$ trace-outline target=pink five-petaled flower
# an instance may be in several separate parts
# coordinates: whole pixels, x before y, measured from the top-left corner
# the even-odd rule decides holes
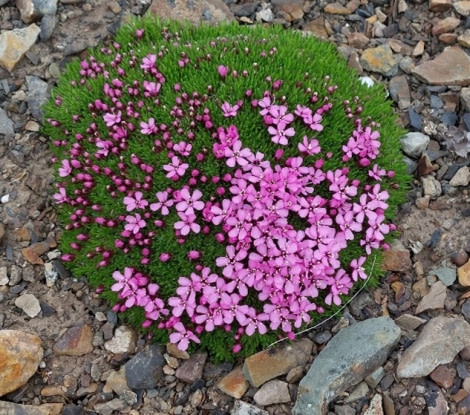
[[[149,135],[156,133],[158,130],[157,125],[156,127],[154,118],[149,118],[148,123],[144,122],[142,122],[140,123],[141,131],[142,134]]]
[[[227,118],[230,117],[235,117],[240,107],[236,104],[232,106],[227,102],[224,102],[224,104],[222,104],[221,108],[223,112],[223,116]]]
[[[198,188],[191,194],[187,188],[183,188],[180,192],[180,195],[182,200],[176,204],[176,210],[179,212],[183,212],[187,215],[194,214],[194,210],[201,211],[204,207],[204,202],[199,199],[202,197],[202,193]]]
[[[183,351],[187,350],[189,345],[189,341],[192,341],[196,343],[200,343],[200,339],[191,331],[187,330],[180,321],[175,323],[173,327],[175,331],[169,335],[170,343],[177,344],[179,350]]]
[[[187,143],[183,141],[180,142],[173,145],[173,150],[179,153],[180,155],[185,156],[189,156],[192,148],[192,144],[191,143]]]
[[[253,154],[250,149],[246,148],[241,149],[242,142],[238,140],[234,143],[232,148],[225,148],[225,157],[227,158],[226,163],[228,167],[233,167],[237,164],[242,167],[247,165],[249,163],[249,159],[253,156]]]
[[[343,269],[339,269],[334,278],[332,278],[330,289],[330,291],[325,298],[325,303],[329,305],[333,303],[336,305],[341,305],[341,300],[340,295],[348,294],[350,288],[352,287],[353,283],[351,279],[347,273]]]
[[[244,260],[247,256],[247,250],[241,249],[236,252],[236,248],[232,245],[228,245],[226,248],[227,255],[224,257],[218,257],[216,260],[216,265],[223,268],[222,274],[226,277],[231,278],[233,273],[235,265],[239,263]]]
[[[218,67],[218,72],[222,79],[225,79],[229,71],[229,67],[228,66],[220,65]]]
[[[362,256],[357,259],[354,259],[350,262],[350,266],[352,270],[351,275],[352,280],[357,282],[358,278],[364,279],[367,279],[367,275],[363,266],[366,260],[366,257]]]
[[[119,292],[126,288],[129,282],[129,281],[133,276],[135,271],[134,269],[129,267],[125,267],[124,270],[124,274],[119,271],[114,271],[112,275],[113,279],[117,282],[116,283],[112,285],[111,290],[115,292]]]
[[[313,139],[309,140],[307,136],[304,136],[302,142],[298,143],[298,150],[302,153],[304,153],[308,155],[312,155],[320,153],[321,149],[319,145],[319,143],[317,139]]]
[[[156,195],[158,202],[150,204],[150,208],[152,211],[156,211],[160,210],[160,213],[164,216],[168,215],[169,213],[169,208],[174,205],[174,200],[167,197],[169,196],[167,191],[160,191],[156,193]]]
[[[286,129],[287,125],[285,122],[280,122],[276,127],[270,126],[268,128],[268,133],[271,134],[271,141],[277,144],[284,145],[288,145],[288,138],[294,136],[295,132],[294,128],[290,127]]]
[[[62,166],[58,169],[60,178],[61,177],[65,177],[68,176],[71,172],[72,171],[72,167],[68,159],[64,159],[63,161],[62,159]]]
[[[157,56],[153,54],[148,54],[147,56],[142,59],[142,64],[139,66],[146,71],[150,70],[155,67]]]
[[[179,216],[181,220],[174,223],[174,229],[179,230],[182,236],[186,236],[191,231],[195,233],[199,233],[201,229],[200,225],[195,222],[196,218],[195,214],[187,214],[183,212],[178,212],[178,216]]]
[[[186,171],[189,166],[190,165],[186,163],[182,163],[178,156],[173,156],[171,159],[171,164],[169,164],[163,165],[163,169],[168,172],[165,177],[172,179],[173,180],[177,180],[184,175]]]
[[[130,212],[136,208],[143,209],[149,204],[147,200],[143,199],[143,193],[139,191],[136,191],[133,198],[130,196],[124,197],[124,204],[126,205],[126,209],[129,213]]]
[[[124,227],[124,229],[133,233],[133,234],[137,234],[140,230],[142,228],[146,226],[146,222],[142,219],[140,214],[136,213],[135,216],[129,215],[126,216],[125,221],[127,222]]]
[[[56,204],[60,204],[63,203],[68,202],[68,198],[66,194],[66,189],[61,187],[60,189],[59,187],[59,193],[55,193],[53,196],[56,202]]]
[[[116,124],[119,124],[121,121],[122,112],[118,110],[117,114],[107,113],[103,116],[104,121],[106,122],[106,126],[109,127],[110,127]]]

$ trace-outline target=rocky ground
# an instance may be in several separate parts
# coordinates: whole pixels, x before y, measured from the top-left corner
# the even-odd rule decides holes
[[[195,2],[156,0],[105,1],[91,0],[0,0],[0,372],[0,414],[231,414],[300,414],[328,407],[330,415],[370,414],[470,414],[470,282],[470,208],[469,201],[470,59],[470,1],[353,0],[345,1],[274,0],[263,2],[247,0],[202,0]],[[52,204],[53,182],[47,138],[40,135],[41,108],[65,63],[100,42],[106,41],[129,16],[146,13],[208,23],[237,19],[242,24],[281,23],[287,30],[300,29],[334,42],[359,75],[384,83],[397,107],[402,124],[412,132],[401,143],[414,176],[408,202],[401,208],[396,223],[403,234],[386,258],[386,276],[379,288],[363,290],[333,319],[303,335],[291,346],[284,343],[236,364],[212,365],[202,352],[190,357],[171,347],[152,346],[120,322],[84,281],[75,279],[62,267],[56,245],[60,230]],[[23,369],[9,372],[3,365],[8,360],[14,368],[16,358]],[[335,357],[337,373],[331,373],[330,349]]]

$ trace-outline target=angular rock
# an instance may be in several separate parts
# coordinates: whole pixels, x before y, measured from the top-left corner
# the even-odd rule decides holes
[[[14,125],[13,121],[9,118],[6,111],[0,108],[0,134],[2,134],[6,136],[11,136],[15,133],[13,125]]]
[[[198,379],[202,378],[202,374],[207,357],[207,353],[195,353],[190,359],[185,361],[180,365],[176,371],[175,376],[180,380],[186,383],[190,384],[194,382]]]
[[[442,12],[446,11],[451,8],[452,4],[452,0],[429,0],[429,10],[430,10],[434,12]]]
[[[340,331],[316,357],[307,374],[301,381],[299,385],[297,398],[293,411],[293,415],[316,414],[326,414],[328,403],[333,399],[348,388],[358,383],[384,363],[390,353],[399,340],[401,332],[390,317],[380,317],[366,320],[352,325]]]
[[[416,314],[419,314],[427,310],[434,309],[443,309],[444,307],[447,291],[446,286],[440,281],[436,281],[431,287],[429,293],[422,298],[416,309]]]
[[[291,368],[305,365],[308,361],[312,350],[313,344],[311,340],[305,338],[290,344],[286,344],[260,352],[245,359],[243,368],[243,372],[246,378],[253,386],[258,387],[267,381],[288,373]]]
[[[427,402],[428,415],[447,415],[449,410],[448,406],[447,401],[442,392],[438,387],[431,387],[427,394],[426,404]],[[463,413],[462,411],[458,414]]]
[[[6,31],[0,34],[0,66],[1,66],[10,72],[13,71],[17,64],[25,54],[35,43],[41,29],[34,23],[25,28]]]
[[[161,345],[153,344],[148,346],[137,354],[129,361],[125,365],[125,372],[127,383],[132,389],[150,389],[155,388],[163,373],[163,366],[167,363],[163,357],[164,349]]]
[[[445,389],[449,389],[453,386],[456,375],[456,370],[445,365],[440,365],[429,374],[430,378],[439,386]]]
[[[217,386],[220,390],[228,395],[233,397],[237,399],[241,398],[249,388],[249,384],[244,375],[242,366],[238,366],[225,376],[218,382]]]
[[[106,383],[103,389],[103,393],[108,393],[115,392],[119,396],[123,395],[125,392],[131,390],[127,383],[125,371],[125,366],[122,366],[119,371],[112,371],[106,380]]]
[[[373,397],[370,402],[368,409],[364,412],[364,415],[383,415],[382,398],[381,394],[376,393]]]
[[[412,158],[418,159],[426,149],[430,141],[430,137],[428,135],[418,132],[408,132],[401,140],[401,145],[403,152]]]
[[[392,247],[392,248],[384,252],[383,260],[382,265],[382,269],[387,271],[406,272],[412,268],[412,264],[409,250],[405,249],[397,249]]]
[[[315,36],[322,39],[327,39],[329,35],[325,25],[325,21],[324,17],[320,16],[320,17],[308,22],[303,26],[303,30],[307,32],[310,32]]]
[[[0,269],[0,286],[8,285],[9,282],[8,271],[6,266],[1,266]]]
[[[466,48],[470,47],[470,30],[466,29],[457,39],[459,44],[464,47]]]
[[[41,311],[41,307],[39,301],[35,296],[31,294],[26,293],[15,299],[15,305],[23,311],[28,317],[33,318],[37,316]]]
[[[80,356],[93,352],[93,347],[92,343],[93,339],[93,332],[90,326],[86,324],[81,324],[76,326],[69,328],[64,334],[56,343],[53,348],[54,352],[57,356],[65,355],[66,356]]]
[[[30,263],[34,265],[43,265],[44,261],[39,257],[50,250],[50,244],[45,241],[37,242],[27,247],[22,249],[22,253],[24,258]]]
[[[444,51],[431,61],[427,61],[416,67],[411,72],[422,81],[431,85],[464,86],[470,85],[470,57],[458,46],[452,46],[444,49]]]
[[[288,383],[276,379],[267,382],[261,386],[261,387],[255,394],[253,398],[257,405],[264,406],[282,403],[290,402],[291,400]]]
[[[424,196],[428,196],[432,199],[435,199],[439,197],[442,193],[442,188],[441,184],[437,179],[432,176],[427,176],[425,177],[421,177],[422,186],[423,188],[423,192]]]
[[[459,284],[465,287],[469,287],[470,285],[470,261],[468,261],[468,262],[457,269],[458,278]]]
[[[63,407],[63,403],[49,403],[38,405],[24,405],[6,401],[0,401],[0,413],[6,415],[63,415],[62,411]]]
[[[462,1],[458,1],[453,3],[453,7],[455,11],[461,15],[466,17],[470,16],[470,1],[466,0]]]
[[[469,167],[465,166],[461,168],[460,168],[452,178],[449,182],[450,185],[455,187],[462,186],[467,186],[470,182],[470,171]]]
[[[113,338],[104,344],[104,348],[108,351],[115,354],[124,353],[132,353],[135,349],[135,345],[137,337],[136,332],[131,328],[127,326],[119,326],[115,331]]]
[[[409,87],[407,78],[404,74],[400,76],[397,76],[392,78],[389,85],[389,91],[392,98],[395,102],[397,102],[400,109],[404,109],[408,108],[411,104],[411,95]]]
[[[43,356],[43,350],[41,346],[41,340],[36,335],[14,330],[0,330],[0,397],[19,388],[27,383],[30,378],[34,375]],[[5,412],[0,411],[0,413],[9,413]]]
[[[36,119],[42,122],[43,117],[43,113],[42,106],[48,101],[49,95],[49,87],[47,83],[41,79],[35,76],[27,76],[26,79],[28,90],[27,96],[28,106],[31,113]]]
[[[398,68],[398,64],[392,51],[389,45],[385,44],[377,47],[364,50],[360,59],[360,63],[365,70],[380,73],[386,76],[393,76],[397,74]]]
[[[21,15],[21,19],[27,24],[39,21],[45,15],[55,15],[57,11],[57,0],[16,0],[16,5],[19,10]]]
[[[234,404],[234,406],[230,414],[231,415],[266,415],[270,414],[268,412],[248,403],[242,401],[236,400]]]
[[[369,42],[369,38],[364,34],[359,32],[352,32],[347,36],[348,42],[349,45],[356,49],[362,49],[366,47]]]
[[[468,340],[470,337],[470,325],[463,319],[444,316],[439,316],[430,320],[425,326],[416,341],[404,351],[399,361],[397,371],[397,375],[402,378],[420,377],[429,375],[438,365],[450,363],[458,353],[468,345]]]
[[[166,347],[169,354],[178,359],[187,360],[191,357],[187,351],[183,351],[178,348],[177,344],[171,343],[167,343]]]
[[[98,414],[105,415],[111,415],[116,412],[120,413],[128,407],[127,403],[123,400],[115,398],[109,401],[95,404],[93,408]]]
[[[333,2],[335,3],[330,3],[325,6],[324,8],[324,12],[330,14],[347,15],[351,14],[351,11],[346,7],[337,2]]]
[[[433,36],[437,36],[444,33],[451,32],[458,26],[460,25],[461,21],[459,18],[451,17],[446,17],[435,24],[432,29]]]
[[[418,327],[426,322],[426,320],[416,316],[409,314],[402,314],[402,315],[398,317],[395,321],[395,322],[401,329],[406,330],[414,330],[418,328]]]
[[[174,0],[171,2],[164,0],[154,0],[145,14],[156,15],[161,19],[168,19],[182,21],[188,21],[194,24],[212,24],[216,25],[221,23],[234,21],[235,19],[232,13],[226,4],[221,0],[202,0],[191,2],[183,0]]]
[[[446,267],[442,267],[440,268],[434,269],[430,271],[430,275],[436,275],[441,282],[446,286],[448,287],[452,285],[455,281],[457,277],[456,270],[453,268]]]

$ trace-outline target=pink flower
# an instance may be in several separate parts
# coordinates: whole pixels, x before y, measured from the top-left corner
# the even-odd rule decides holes
[[[219,65],[218,68],[218,72],[222,79],[225,79],[229,71],[229,67],[227,66]]]
[[[224,268],[222,273],[226,277],[230,278],[233,274],[235,265],[247,257],[247,251],[242,249],[236,252],[234,245],[228,245],[226,248],[227,255],[224,257],[220,257],[216,259],[216,265]]]
[[[119,124],[121,121],[122,112],[118,110],[117,114],[107,113],[103,116],[104,121],[106,122],[106,126],[109,127],[110,127],[116,124]]]
[[[178,212],[178,216],[179,216],[181,220],[174,223],[174,229],[179,230],[182,236],[186,236],[191,231],[195,233],[199,233],[201,228],[200,225],[195,222],[196,216],[193,214],[187,214],[183,212]]]
[[[148,71],[155,67],[156,65],[157,56],[153,54],[148,54],[147,56],[142,59],[142,64],[139,66],[147,72]]]
[[[307,136],[304,136],[302,142],[298,144],[298,148],[301,153],[304,153],[308,155],[312,155],[320,153],[321,149],[318,140],[316,139],[309,140]]]
[[[55,200],[56,204],[60,204],[63,203],[68,202],[68,198],[66,194],[66,189],[61,187],[60,189],[59,187],[59,193],[54,194],[53,197]]]
[[[227,118],[230,117],[235,117],[240,107],[236,104],[232,106],[227,102],[224,102],[224,104],[222,104],[221,108],[223,112],[223,116]]]
[[[61,177],[65,177],[68,176],[71,172],[72,171],[72,167],[68,159],[64,159],[63,161],[62,159],[62,166],[58,169],[60,178]]]
[[[186,163],[182,163],[180,159],[176,156],[171,157],[171,164],[169,164],[163,165],[163,169],[168,172],[165,177],[172,179],[173,180],[177,180],[184,175],[186,171],[189,166],[190,165]]]
[[[156,133],[158,130],[157,125],[156,127],[154,118],[149,118],[148,123],[144,122],[142,122],[140,123],[141,129],[141,133],[146,135],[150,135]]]
[[[181,322],[177,322],[173,327],[175,331],[169,335],[170,343],[177,344],[179,350],[184,351],[189,347],[189,342],[192,341],[196,343],[200,343],[199,338],[191,331],[187,330]]]
[[[226,162],[227,166],[231,167],[235,167],[236,163],[240,166],[246,166],[249,162],[248,160],[253,156],[252,152],[247,148],[240,149],[242,145],[241,141],[236,141],[231,148],[227,147],[225,150],[225,157],[227,158]]]
[[[277,144],[283,145],[287,145],[289,137],[293,137],[295,134],[294,128],[290,127],[286,129],[287,124],[284,122],[280,122],[276,127],[270,126],[268,127],[268,131],[272,136],[271,141]]]
[[[181,201],[176,204],[176,210],[179,212],[183,212],[187,215],[194,214],[194,210],[201,211],[204,207],[204,202],[199,199],[202,197],[202,192],[197,189],[191,194],[187,188],[183,188],[180,192]]]
[[[149,203],[144,199],[143,198],[143,193],[139,191],[135,192],[134,197],[129,197],[131,196],[124,197],[124,203],[126,206],[126,210],[129,212],[137,208],[140,209],[144,209]]]
[[[126,216],[125,221],[127,222],[124,227],[124,229],[133,233],[133,234],[137,234],[140,230],[142,228],[146,226],[146,222],[141,218],[140,214],[136,213],[135,216],[129,215]]]
[[[160,213],[164,216],[168,215],[169,213],[169,209],[174,203],[173,199],[167,197],[169,196],[167,191],[160,191],[156,193],[156,195],[158,202],[150,204],[150,208],[152,211],[156,211],[160,210]]]

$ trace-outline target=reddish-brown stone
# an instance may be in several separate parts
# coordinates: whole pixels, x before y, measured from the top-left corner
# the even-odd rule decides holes
[[[445,365],[440,365],[435,369],[431,372],[430,376],[433,381],[438,385],[445,389],[449,389],[453,386],[456,373],[455,369],[450,368]]]
[[[244,375],[243,376],[242,365],[234,369],[229,373],[221,379],[217,386],[223,392],[239,400],[245,393],[249,387],[249,384]]]
[[[66,332],[57,342],[54,347],[54,351],[56,355],[81,356],[90,353],[93,349],[92,341],[93,339],[93,333],[90,327],[86,323],[69,328]]]
[[[382,268],[387,271],[406,272],[412,268],[412,264],[410,256],[410,252],[407,250],[392,249],[385,251],[382,264]]]

